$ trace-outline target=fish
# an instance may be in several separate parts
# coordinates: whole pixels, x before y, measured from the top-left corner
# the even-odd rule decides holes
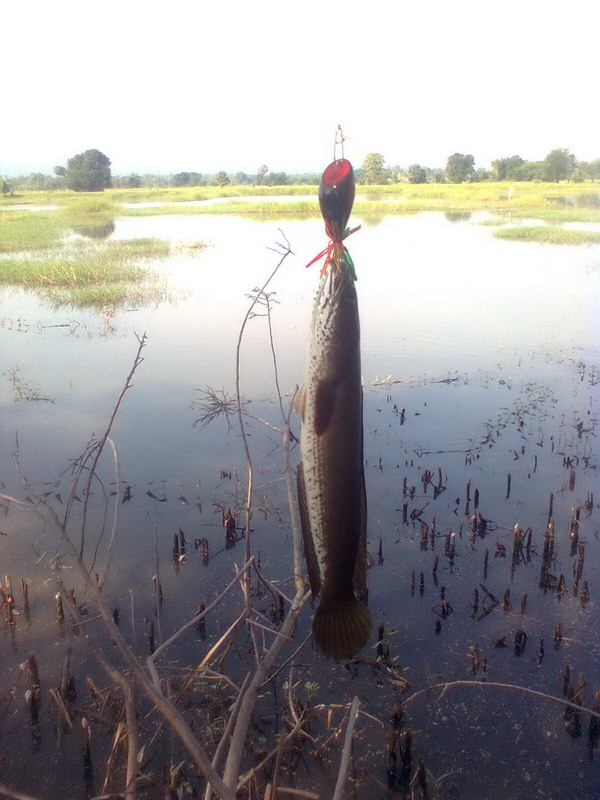
[[[296,406],[301,415],[300,461],[297,480],[301,525],[309,582],[313,597],[320,597],[313,620],[313,634],[316,645],[326,656],[339,660],[354,657],[369,639],[372,626],[371,614],[366,607],[367,535],[367,511],[363,451],[363,407],[360,354],[360,325],[354,271],[339,250],[328,256],[317,290],[312,316],[305,382],[298,395]],[[342,251],[346,249],[340,244],[347,218],[335,237]],[[339,204],[343,215],[347,210],[343,202]]]

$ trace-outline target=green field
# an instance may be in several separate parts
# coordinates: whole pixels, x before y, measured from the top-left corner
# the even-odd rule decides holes
[[[500,239],[513,241],[532,242],[547,244],[568,245],[600,244],[600,232],[596,232],[581,230],[567,229],[555,226],[539,225],[535,226],[523,226],[509,227],[494,231],[494,236]]]
[[[555,221],[600,221],[600,190],[594,182],[557,184],[551,183],[536,183],[483,182],[467,184],[416,184],[360,185],[356,187],[357,197],[354,214],[404,214],[425,211],[471,211],[488,210],[495,213]],[[44,192],[21,192],[0,201],[0,207],[17,204],[58,205],[70,216],[85,213],[85,209],[99,209],[93,213],[108,213],[134,215],[150,215],[163,213],[256,214],[268,215],[286,213],[318,214],[317,187],[305,185],[287,186],[241,186],[138,189],[110,189],[102,193]],[[243,202],[246,197],[293,196],[313,195],[314,202]],[[216,198],[229,198],[231,202],[195,207],[176,205],[184,202],[209,200]],[[123,203],[164,203],[168,207],[123,209]]]

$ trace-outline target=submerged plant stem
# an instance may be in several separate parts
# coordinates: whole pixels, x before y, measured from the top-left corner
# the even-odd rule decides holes
[[[596,718],[600,719],[600,712],[576,704],[569,700],[555,696],[536,690],[512,684],[484,681],[474,681],[458,680],[445,683],[436,684],[425,688],[414,693],[402,701],[404,706],[430,691],[441,690],[440,699],[449,689],[460,686],[487,688],[485,687],[504,689],[516,691],[528,694],[552,701],[568,707],[576,711],[587,713]]]

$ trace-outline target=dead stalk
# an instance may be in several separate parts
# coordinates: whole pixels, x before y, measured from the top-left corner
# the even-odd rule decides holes
[[[358,710],[360,703],[359,699],[355,696],[352,701],[342,754],[338,776],[332,800],[341,800],[346,782],[346,778],[349,764],[352,739]]]
[[[235,703],[222,736],[218,744],[213,757],[212,762],[213,767],[217,770],[224,749],[229,738],[238,713],[240,704],[251,677],[251,672],[247,674],[238,693]],[[212,800],[213,793],[211,785],[208,782],[203,800]]]
[[[293,632],[298,614],[309,596],[308,592],[303,595],[297,592],[290,609],[273,643],[260,662],[244,696],[233,733],[232,740],[225,767],[223,779],[226,786],[232,788],[236,786],[240,769],[244,743],[253,708],[259,688],[269,675],[272,666],[281,648]]]

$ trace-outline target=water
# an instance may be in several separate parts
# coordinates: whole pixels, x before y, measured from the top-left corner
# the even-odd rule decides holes
[[[394,671],[376,664],[375,635],[352,669],[330,663],[307,647],[294,661],[299,698],[312,694],[311,704],[347,702],[358,693],[363,709],[385,723],[399,693],[398,676],[411,682],[404,697],[439,682],[482,678],[485,659],[488,682],[516,684],[562,697],[564,664],[569,663],[573,685],[583,675],[585,706],[600,687],[598,660],[598,409],[600,376],[599,249],[501,242],[474,219],[449,220],[442,214],[423,214],[367,224],[347,242],[357,267],[362,338],[369,531],[371,610],[398,665]],[[323,224],[316,220],[255,222],[242,217],[162,217],[117,219],[112,238],[159,237],[180,244],[205,240],[210,246],[194,255],[180,248],[170,260],[151,265],[167,277],[171,301],[104,314],[78,309],[54,310],[33,294],[3,289],[0,333],[2,358],[1,492],[24,499],[36,492],[64,514],[71,465],[93,433],[101,436],[133,360],[139,335],[148,334],[143,360],[110,433],[118,455],[118,479],[111,451],[104,455],[93,491],[86,554],[89,564],[103,529],[96,569],[103,572],[118,480],[118,543],[105,591],[110,608],[119,608],[121,629],[140,654],[146,654],[154,610],[154,525],[164,594],[162,628],[166,637],[223,588],[243,559],[243,546],[226,550],[220,511],[243,507],[244,459],[239,433],[222,419],[201,428],[200,388],[233,392],[235,347],[250,292],[265,281],[280,257],[270,249],[286,235],[293,251],[273,280],[272,325],[282,391],[301,382],[317,266],[303,267],[324,246]],[[57,564],[58,536],[49,524],[9,506],[1,522],[2,575],[11,575],[18,610],[22,610],[20,578],[30,581],[31,627],[20,614],[2,642],[3,663],[0,779],[23,791],[50,798],[68,796],[83,796],[85,787],[79,734],[70,734],[58,750],[48,689],[57,686],[68,643],[79,697],[72,705],[92,718],[96,793],[100,792],[114,727],[96,719],[84,678],[109,685],[81,635],[59,635],[54,597],[59,579],[86,599],[67,555]],[[594,742],[588,742],[589,716],[581,716],[581,733],[558,704],[509,690],[468,687],[426,693],[406,704],[404,724],[413,731],[413,751],[441,781],[439,796],[469,798],[589,798],[600,791]],[[269,580],[285,581],[291,573],[291,542],[278,434],[249,420],[256,489],[253,547]],[[279,426],[266,317],[251,319],[242,345],[241,380],[248,411]],[[362,799],[387,782],[384,728],[361,717],[354,764]],[[174,671],[197,664],[239,612],[240,596],[233,596],[208,617],[205,641],[193,630],[171,649],[163,663]],[[18,666],[34,651],[42,677],[41,744],[34,750],[24,693],[29,679]],[[556,529],[556,554],[550,572],[565,577],[567,592],[540,586],[541,554],[551,492]],[[326,772],[315,768],[309,745],[299,771],[284,758],[285,783],[330,794]],[[575,596],[570,538],[571,508],[581,505],[580,541],[591,601],[581,605],[581,581]],[[270,693],[259,704],[254,750],[273,747],[286,703],[274,715]],[[514,523],[532,529],[533,547],[512,563]],[[182,529],[188,544],[187,560],[179,566],[172,561],[173,535]],[[240,683],[245,655],[226,657],[224,671]],[[168,749],[163,740],[149,769],[157,780]],[[488,521],[484,535],[470,533],[470,516],[477,511]],[[310,608],[304,609],[296,636],[298,644],[310,630]],[[211,560],[205,567],[194,540],[207,539]],[[311,723],[313,736],[329,736],[317,711]],[[515,656],[514,641],[518,629],[527,635],[524,653]],[[445,554],[446,534],[457,533],[454,559]],[[206,725],[202,703],[187,710]],[[334,781],[339,749],[328,751]],[[501,602],[491,608],[481,583]],[[555,623],[562,624],[562,640],[554,647]],[[75,501],[74,534],[84,496]],[[470,606],[475,587],[480,595],[477,613]],[[260,601],[268,614],[269,595]]]

